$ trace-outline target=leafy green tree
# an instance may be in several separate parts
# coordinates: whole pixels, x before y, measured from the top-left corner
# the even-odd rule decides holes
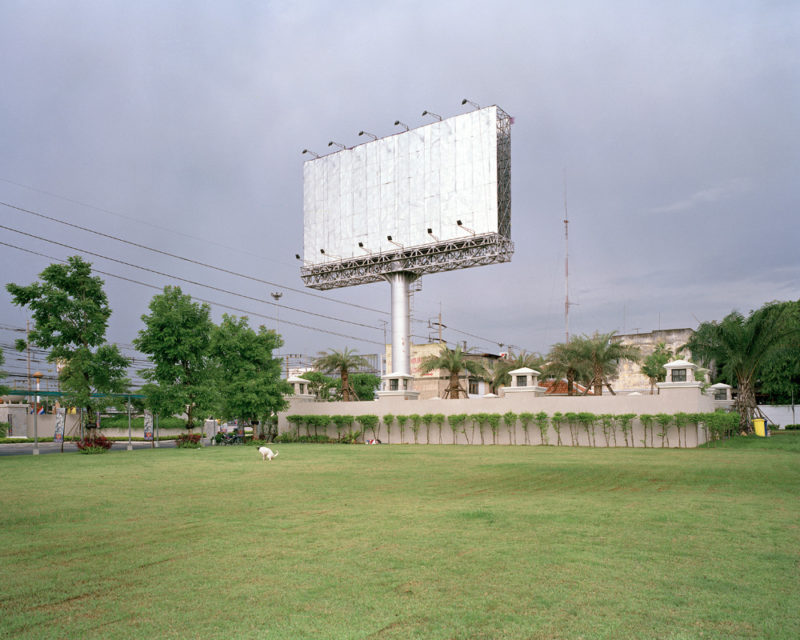
[[[28,337],[30,343],[49,352],[47,358],[50,363],[61,362],[60,382],[66,404],[85,408],[91,421],[92,412],[110,404],[104,398],[93,399],[92,394],[126,393],[129,383],[125,373],[131,362],[121,354],[116,346],[105,343],[105,334],[111,312],[101,278],[92,275],[91,264],[84,261],[78,256],[72,256],[63,264],[50,264],[40,275],[41,280],[28,286],[22,286],[12,283],[5,285],[15,305],[29,308],[35,323]],[[17,350],[24,350],[27,345],[23,339],[16,342]]]
[[[601,423],[604,437],[607,447],[611,447],[611,437],[613,436],[614,447],[617,445],[616,434],[614,415],[610,414],[602,414],[598,416]]]
[[[674,352],[663,342],[659,342],[656,346],[654,352],[645,358],[641,366],[641,372],[649,379],[651,386],[651,396],[654,392],[656,382],[664,382],[666,378],[666,370],[663,366],[674,359]]]
[[[577,433],[579,421],[579,417],[577,412],[565,412],[564,416],[564,420],[567,424],[570,433],[571,445],[575,447],[578,443],[578,433]]]
[[[615,420],[623,434],[626,447],[630,447],[628,439],[630,433],[632,434],[632,422],[635,417],[636,419],[636,414],[630,413],[620,414],[615,416]],[[632,435],[631,435],[630,442],[631,440],[631,445],[635,446]]]
[[[391,426],[394,421],[395,417],[393,414],[384,414],[382,418],[387,430],[387,444],[391,444]]]
[[[561,429],[562,425],[566,419],[564,415],[560,412],[555,412],[551,418],[551,423],[557,436],[557,446],[562,446]]]
[[[438,413],[433,415],[433,422],[437,425],[438,431],[438,443],[443,445],[442,435],[443,427],[446,420],[446,416],[444,414]]]
[[[342,388],[342,400],[346,402],[357,398],[352,385],[349,379],[351,370],[363,367],[368,366],[368,361],[354,351],[346,348],[341,351],[331,349],[326,353],[322,353],[315,361],[315,368],[326,373],[338,372],[340,376]]]
[[[282,340],[275,332],[262,326],[256,331],[250,328],[246,317],[238,318],[224,314],[221,324],[213,330],[211,339],[210,352],[218,368],[215,383],[219,389],[218,408],[220,415],[225,419],[240,419],[251,422],[264,421],[289,406],[283,395],[291,393],[291,386],[281,377],[281,360],[272,356],[273,350],[282,346]]]
[[[643,439],[642,441],[645,448],[647,447],[647,439],[648,429],[650,432],[650,444],[652,448],[654,444],[653,440],[654,436],[654,430],[655,416],[648,414],[642,414],[638,416],[643,428]]]
[[[411,426],[414,438],[414,444],[418,444],[418,436],[421,424],[422,424],[422,417],[418,414],[412,414],[408,416],[408,417],[412,424]]]
[[[4,385],[0,384],[0,396],[8,394],[10,392],[10,388]],[[2,349],[0,349],[0,366],[4,365],[4,355]],[[8,374],[0,369],[0,380],[3,380]]]
[[[548,416],[543,410],[534,415],[531,414],[533,421],[534,419],[540,432],[540,440],[542,445],[549,445],[549,436],[548,432],[549,426],[549,420]],[[523,414],[520,414],[521,421]],[[526,435],[527,437],[527,430]]]
[[[378,376],[366,373],[349,373],[348,377],[351,388],[354,392],[357,399],[361,401],[370,401],[374,399],[376,390],[380,388],[381,380]]]
[[[178,287],[167,286],[162,293],[153,297],[149,306],[150,314],[141,316],[144,326],[132,343],[139,351],[147,355],[154,368],[139,370],[143,378],[158,385],[159,389],[147,389],[152,393],[157,393],[156,403],[163,415],[173,415],[187,412],[186,427],[190,430],[194,428],[196,410],[207,411],[214,403],[211,375],[213,370],[210,358],[211,335],[214,328],[208,305],[196,303]]]
[[[492,436],[493,445],[497,445],[497,437],[500,423],[502,419],[502,415],[497,413],[486,414],[486,421],[489,425]]]
[[[441,345],[440,354],[430,355],[423,359],[420,365],[420,371],[425,374],[437,369],[448,372],[449,381],[444,393],[444,398],[457,399],[462,394],[466,398],[469,393],[459,384],[459,376],[463,370],[477,377],[486,378],[488,374],[480,363],[467,357],[468,353],[459,346],[452,350],[445,345]]]
[[[309,381],[309,390],[315,397],[316,401],[327,402],[335,401],[340,396],[341,386],[341,380],[336,379],[325,375],[318,371],[307,371],[298,376]]]
[[[377,432],[380,422],[378,415],[369,414],[365,414],[355,417],[361,426],[363,432],[365,435],[368,428],[373,432],[373,438],[377,440],[379,436]]]
[[[507,428],[509,433],[509,444],[517,444],[516,439],[516,424],[518,417],[514,412],[509,411],[502,415],[503,421]]]
[[[686,346],[694,356],[707,366],[715,363],[721,374],[739,388],[735,400],[735,407],[740,417],[739,429],[749,433],[752,429],[752,420],[757,410],[755,389],[759,368],[800,336],[800,302],[771,302],[745,316],[735,310],[719,322],[703,322],[688,341]]]
[[[400,429],[400,443],[403,444],[405,443],[405,426],[409,420],[409,416],[405,415],[397,415],[396,418],[398,425]]]
[[[430,428],[433,422],[434,416],[432,413],[427,413],[421,416],[422,423],[426,428],[426,444],[430,444]]]
[[[596,447],[595,430],[595,424],[598,418],[595,414],[588,412],[579,412],[577,417],[578,421],[583,427],[587,435],[588,444],[593,447]]]
[[[474,432],[475,426],[477,426],[481,440],[481,445],[485,444],[483,429],[483,425],[488,422],[489,418],[487,413],[482,412],[480,413],[476,413],[471,416],[473,423],[473,442],[474,440]]]
[[[453,445],[457,444],[457,436],[458,432],[465,429],[464,425],[467,419],[467,414],[455,414],[448,417],[448,422],[452,431],[453,435],[453,439],[452,443]],[[465,437],[466,439],[466,432]]]
[[[660,431],[657,435],[661,438],[661,447],[664,448],[666,441],[666,446],[669,447],[668,433],[669,427],[673,420],[673,416],[665,413],[659,413],[654,416],[656,421],[660,427]]]

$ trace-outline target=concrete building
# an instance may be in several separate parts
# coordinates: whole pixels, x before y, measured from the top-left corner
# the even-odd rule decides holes
[[[442,398],[449,381],[449,372],[437,369],[427,373],[421,373],[420,367],[423,360],[429,356],[439,354],[441,347],[441,342],[421,344],[412,344],[410,352],[411,371],[413,390],[419,393],[419,400]],[[459,377],[460,384],[468,393],[471,398],[481,397],[491,391],[488,382],[472,377],[465,370]],[[465,357],[479,362],[486,367],[491,367],[493,362],[500,359],[500,355],[484,353],[469,353]],[[386,355],[387,371],[392,371],[392,347],[389,343],[386,347]]]
[[[615,336],[615,339],[624,344],[639,347],[643,359],[652,354],[658,344],[663,342],[678,357],[691,360],[691,353],[687,351],[678,352],[686,343],[694,332],[691,328],[655,330],[647,333],[623,334]],[[624,360],[620,364],[617,376],[609,381],[616,393],[637,392],[650,394],[651,389],[650,379],[641,372],[641,362],[633,362]]]

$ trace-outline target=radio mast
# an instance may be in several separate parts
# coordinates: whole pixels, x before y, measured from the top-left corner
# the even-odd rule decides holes
[[[569,298],[569,255],[568,232],[568,226],[569,222],[568,218],[567,199],[566,176],[566,172],[564,172],[564,204],[565,214],[564,221],[565,243],[565,342],[569,343],[569,309],[570,305]]]

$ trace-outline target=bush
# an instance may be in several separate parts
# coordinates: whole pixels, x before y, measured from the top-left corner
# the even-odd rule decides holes
[[[8,435],[9,424],[5,422],[0,422],[0,438],[4,438]]]
[[[800,424],[789,424],[784,427],[785,430],[800,430]],[[779,427],[775,426],[774,428],[775,430]]]
[[[181,448],[199,448],[202,434],[196,433],[183,433],[176,436],[176,447]]]
[[[80,452],[84,454],[93,454],[104,453],[112,447],[112,442],[103,435],[98,435],[94,437],[87,437],[77,443],[77,446]]]
[[[303,435],[299,436],[293,432],[286,432],[276,437],[273,441],[275,443],[316,443],[323,444],[332,442],[331,438],[325,434],[313,435]]]

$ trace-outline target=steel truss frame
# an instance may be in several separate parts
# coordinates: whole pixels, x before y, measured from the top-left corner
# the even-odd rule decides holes
[[[313,266],[301,266],[301,277],[306,287],[322,290],[371,283],[385,280],[384,274],[405,272],[420,276],[428,274],[510,261],[514,248],[513,242],[505,235],[490,233],[443,242],[400,248],[396,251],[330,262]]]

